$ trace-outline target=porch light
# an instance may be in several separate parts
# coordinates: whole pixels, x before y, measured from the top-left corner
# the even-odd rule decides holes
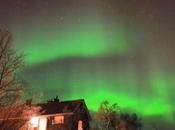
[[[39,121],[39,117],[32,117],[30,121],[31,126],[34,128],[34,127],[38,127]]]

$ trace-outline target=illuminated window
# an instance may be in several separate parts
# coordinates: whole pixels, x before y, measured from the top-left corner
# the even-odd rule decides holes
[[[83,122],[84,121],[80,120],[78,122],[78,130],[83,130]]]
[[[64,122],[64,116],[55,116],[53,121],[52,124],[63,124]]]

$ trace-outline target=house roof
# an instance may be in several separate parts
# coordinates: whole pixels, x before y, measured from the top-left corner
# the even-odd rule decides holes
[[[84,99],[74,100],[64,101],[60,101],[60,100],[56,98],[53,100],[51,100],[46,103],[36,104],[30,106],[32,107],[24,107],[24,105],[15,108],[7,109],[2,109],[4,110],[0,112],[0,119],[3,119],[5,114],[6,116],[7,114],[6,112],[7,110],[9,114],[8,116],[15,119],[18,118],[23,118],[25,115],[25,118],[27,118],[31,116],[33,111],[34,110],[40,115],[44,116],[45,115],[64,114],[68,114],[77,112],[81,112],[81,110],[85,110],[86,113],[90,121],[91,118],[89,112],[85,103]],[[36,108],[38,109],[35,110],[35,108]],[[10,110],[12,111],[9,112],[9,110]],[[37,111],[39,110],[40,112]],[[22,114],[17,114],[20,113]],[[14,112],[15,110],[15,114]]]
[[[84,99],[73,100],[65,101],[59,101],[56,97],[56,99],[49,101],[47,102],[49,103],[46,103],[38,104],[36,105],[41,107],[41,114],[44,115],[52,114],[65,113],[71,113],[80,112],[81,110],[85,110],[86,113],[89,119],[91,119],[90,116],[89,112],[85,103]]]

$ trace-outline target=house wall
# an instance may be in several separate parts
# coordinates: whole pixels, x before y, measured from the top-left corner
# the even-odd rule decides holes
[[[82,123],[83,126],[83,130],[89,130],[90,127],[89,122],[89,117],[88,117],[86,109],[82,106],[83,107],[79,107],[81,108],[77,110],[74,115],[75,117],[74,118],[76,119],[74,119],[77,124],[78,124],[78,121],[81,120],[82,120],[83,124]],[[78,130],[78,125],[76,129]],[[74,128],[73,130],[75,130]]]

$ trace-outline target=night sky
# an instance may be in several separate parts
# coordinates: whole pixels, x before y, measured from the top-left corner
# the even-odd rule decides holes
[[[44,96],[40,99],[43,101],[50,99],[58,95],[61,100],[70,100],[84,98],[90,110],[97,110],[99,103],[106,99],[112,102],[117,102],[123,109],[137,112],[146,118],[153,117],[159,117],[169,123],[175,121],[175,29],[175,2],[168,0],[0,0],[0,28],[9,30],[14,35],[14,46],[17,52],[21,52],[26,54],[26,62],[27,66],[22,73],[23,77],[29,82],[33,89],[34,93],[43,92]]]

